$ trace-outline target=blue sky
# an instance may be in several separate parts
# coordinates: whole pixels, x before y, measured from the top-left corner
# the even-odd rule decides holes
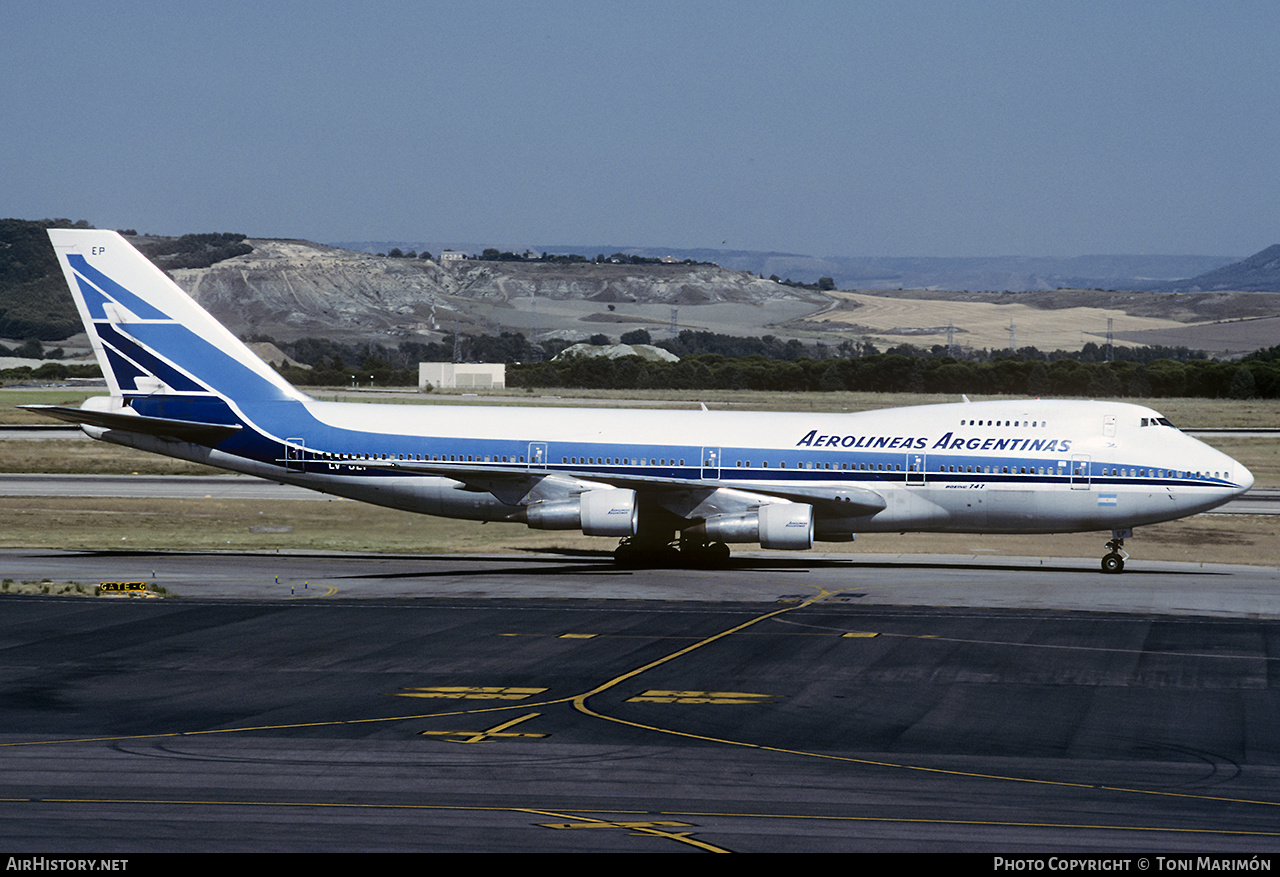
[[[1131,254],[1248,255],[1280,240],[1280,4],[1272,2],[690,2],[42,3],[7,0],[0,35],[0,215],[28,218],[63,216],[156,233],[223,230],[320,240],[462,241],[510,247],[554,243],[785,251],[817,255],[931,256]]]

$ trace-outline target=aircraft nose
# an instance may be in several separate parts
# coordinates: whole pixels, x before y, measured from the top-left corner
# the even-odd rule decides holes
[[[1237,476],[1237,482],[1239,486],[1235,492],[1237,495],[1242,494],[1249,490],[1254,484],[1254,476],[1248,468],[1241,464],[1237,463],[1235,467],[1238,467]]]

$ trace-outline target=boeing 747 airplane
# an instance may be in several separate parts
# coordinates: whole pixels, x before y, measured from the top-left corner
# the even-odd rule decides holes
[[[614,557],[625,565],[657,559],[709,565],[729,558],[728,543],[757,543],[767,549],[804,550],[818,541],[851,541],[857,532],[1041,533],[1111,531],[1101,569],[1116,574],[1124,568],[1124,540],[1136,526],[1176,519],[1214,508],[1245,492],[1254,482],[1246,466],[1181,432],[1155,410],[1119,402],[1034,400],[945,404],[845,414],[606,410],[341,403],[314,400],[290,385],[116,233],[94,230],[48,231],[111,393],[75,407],[26,406],[77,424],[92,438],[406,511],[480,521],[506,521],[621,540]]]

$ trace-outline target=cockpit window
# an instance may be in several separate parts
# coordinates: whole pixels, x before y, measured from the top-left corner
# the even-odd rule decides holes
[[[1140,427],[1155,426],[1159,425],[1176,428],[1168,419],[1162,416],[1155,417],[1142,417],[1140,423]]]

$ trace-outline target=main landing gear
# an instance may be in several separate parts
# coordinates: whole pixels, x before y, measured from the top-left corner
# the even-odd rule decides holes
[[[623,540],[614,553],[615,562],[618,566],[632,568],[649,567],[700,568],[716,568],[726,566],[730,558],[730,549],[724,542],[701,542],[691,539],[681,538],[678,544],[649,542],[641,542],[633,537]]]
[[[1104,573],[1117,574],[1123,571],[1125,561],[1129,555],[1124,550],[1124,539],[1132,537],[1132,529],[1112,530],[1112,539],[1105,544],[1108,551],[1101,560],[1101,568]]]

